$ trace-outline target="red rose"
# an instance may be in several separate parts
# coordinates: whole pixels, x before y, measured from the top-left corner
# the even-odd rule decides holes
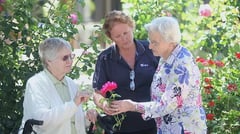
[[[209,66],[210,66],[214,65],[214,61],[210,59],[210,60],[207,61]]]
[[[0,11],[1,13],[4,9],[2,5],[0,5]]]
[[[213,86],[210,84],[206,85],[203,87],[206,89],[213,89]]]
[[[237,89],[237,85],[235,84],[229,84],[227,88],[229,92],[234,91],[238,90]]]
[[[210,89],[206,89],[205,87],[205,93],[207,94],[211,94],[211,90]]]
[[[204,77],[204,81],[208,84],[212,83],[211,82],[211,79],[206,77],[205,79]]]
[[[240,52],[236,52],[235,55],[237,59],[240,59]]]
[[[198,62],[202,63],[206,61],[204,58],[200,57],[199,56],[196,60],[196,62]]]
[[[211,101],[208,102],[208,106],[210,107],[214,107],[215,103],[212,99]]]
[[[213,120],[214,118],[214,114],[210,113],[206,115],[207,120]]]
[[[223,67],[224,65],[225,64],[221,61],[215,61],[215,65],[218,67]]]

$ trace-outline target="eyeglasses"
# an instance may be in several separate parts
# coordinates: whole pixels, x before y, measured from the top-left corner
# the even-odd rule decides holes
[[[155,46],[159,44],[160,43],[156,41],[152,41],[148,38],[149,43]]]
[[[133,91],[135,90],[135,84],[134,80],[135,78],[135,74],[134,70],[131,70],[130,73],[130,81],[131,79],[130,86],[130,90]]]
[[[63,56],[62,60],[65,61],[69,60],[73,60],[75,56],[75,54],[71,54]]]

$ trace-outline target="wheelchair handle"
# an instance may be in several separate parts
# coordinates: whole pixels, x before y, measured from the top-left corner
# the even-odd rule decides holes
[[[23,131],[23,134],[31,134],[33,132],[36,134],[36,133],[33,129],[33,125],[43,125],[43,121],[39,120],[32,119],[28,119],[25,123]]]
[[[28,123],[32,125],[43,125],[43,121],[40,120],[31,119],[27,120],[26,124],[27,123]]]

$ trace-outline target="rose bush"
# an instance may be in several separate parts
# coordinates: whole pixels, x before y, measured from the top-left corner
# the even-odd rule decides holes
[[[239,59],[233,55],[231,55],[235,57],[228,57],[235,60],[234,65],[236,62],[238,66],[229,68],[233,64],[228,63],[224,63],[221,61],[214,61],[209,59],[199,58],[197,60],[201,68],[202,76],[202,89],[203,101],[206,112],[207,124],[209,132],[214,132],[221,133],[219,132],[231,133],[235,133],[239,132],[239,125],[240,127],[239,120],[240,115],[239,108],[239,90],[240,84],[238,76],[240,75],[240,71],[238,71],[239,64]]]
[[[239,30],[235,29],[240,21],[239,15],[239,10],[236,1],[229,1],[217,2],[213,1],[210,4],[214,9],[211,17],[209,16],[201,19],[201,23],[199,23],[198,28],[202,30],[202,34],[197,43],[199,47],[204,53],[199,54],[200,62],[199,60],[199,65],[202,70],[202,90],[204,106],[206,110],[207,118],[207,124],[209,133],[228,133],[230,134],[235,133],[239,133],[240,121],[240,100],[239,95],[240,91],[239,89],[240,87],[239,74],[240,76],[239,65],[240,62],[237,56],[240,50],[239,39],[240,35]]]

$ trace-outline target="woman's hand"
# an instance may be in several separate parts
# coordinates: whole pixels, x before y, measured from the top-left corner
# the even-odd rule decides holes
[[[104,111],[103,112],[109,115],[111,115],[115,112],[117,111],[113,111],[117,109],[112,109],[109,104],[105,99],[102,103],[102,107],[100,108]]]
[[[93,98],[94,102],[97,106],[103,110],[103,112],[109,115],[110,115],[114,112],[116,111],[112,111],[107,100],[105,100],[107,99],[103,97],[99,92],[100,91],[96,91],[95,93],[94,91]]]
[[[112,101],[112,102],[110,106],[110,110],[113,111],[115,111],[110,114],[110,115],[114,115],[130,111],[135,111],[136,109],[136,104],[138,103],[131,101],[133,100],[127,99],[126,100],[122,100]]]
[[[98,114],[96,110],[94,109],[91,109],[87,110],[86,114],[86,118],[91,122],[95,124],[95,123],[97,120],[97,116]]]
[[[75,104],[78,106],[82,103],[88,101],[89,97],[90,99],[90,94],[86,92],[80,92],[78,91],[74,99]]]

